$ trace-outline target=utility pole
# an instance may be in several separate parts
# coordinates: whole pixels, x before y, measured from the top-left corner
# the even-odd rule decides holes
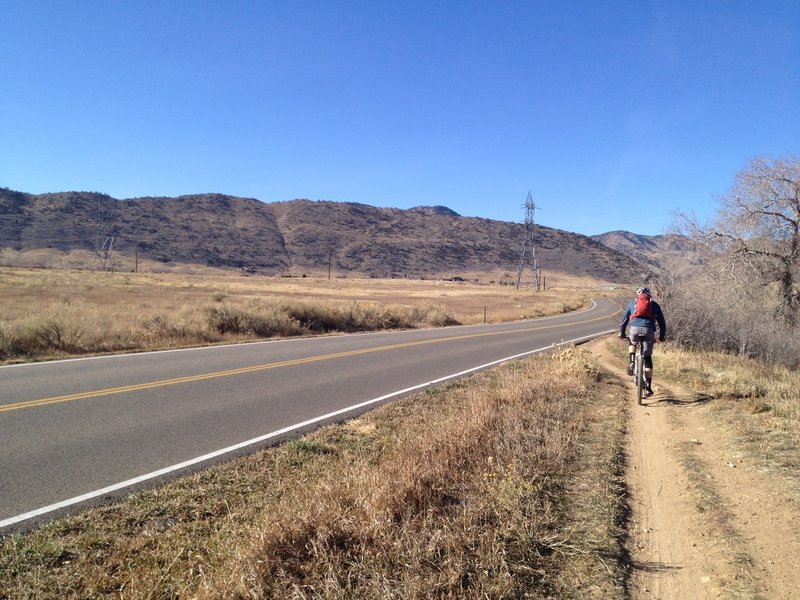
[[[516,289],[519,289],[522,278],[523,270],[529,268],[532,272],[532,285],[538,292],[540,289],[540,270],[536,258],[534,241],[533,237],[534,231],[534,212],[536,207],[533,200],[530,190],[524,206],[526,210],[525,221],[525,232],[526,234],[519,266],[516,285]]]

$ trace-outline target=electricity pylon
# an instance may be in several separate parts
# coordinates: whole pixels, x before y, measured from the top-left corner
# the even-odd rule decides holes
[[[519,266],[516,285],[516,289],[519,289],[522,280],[523,270],[530,269],[532,273],[532,279],[531,284],[538,292],[540,289],[540,268],[537,262],[534,241],[534,212],[536,207],[533,200],[531,192],[529,190],[525,204],[526,213],[525,218],[525,229],[526,235]]]

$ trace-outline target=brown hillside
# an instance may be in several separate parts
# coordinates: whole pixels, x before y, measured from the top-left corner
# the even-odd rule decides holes
[[[525,235],[523,224],[461,216],[443,206],[419,207],[408,210],[375,207],[362,204],[301,200],[267,204],[257,200],[216,194],[118,200],[100,193],[76,192],[34,195],[0,189],[0,247],[20,250],[47,248],[63,251],[98,249],[113,236],[113,251],[126,256],[137,255],[167,263],[192,263],[212,266],[242,268],[267,274],[327,271],[329,263],[335,274],[424,277],[453,276],[468,272],[505,272],[515,276]],[[545,272],[560,272],[612,281],[630,280],[632,265],[629,257],[589,237],[537,225],[535,233],[537,256]]]

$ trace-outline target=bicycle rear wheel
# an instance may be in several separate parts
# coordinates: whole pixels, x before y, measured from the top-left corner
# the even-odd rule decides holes
[[[644,378],[642,343],[640,342],[637,347],[636,356],[635,377],[637,402],[639,405],[643,405],[642,398],[643,400]]]

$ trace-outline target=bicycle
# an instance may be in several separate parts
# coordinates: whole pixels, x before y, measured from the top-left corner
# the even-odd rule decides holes
[[[643,351],[644,343],[648,336],[642,332],[636,335],[637,344],[636,342],[634,380],[636,387],[636,395],[638,405],[643,405],[642,399],[645,386],[644,360]]]

